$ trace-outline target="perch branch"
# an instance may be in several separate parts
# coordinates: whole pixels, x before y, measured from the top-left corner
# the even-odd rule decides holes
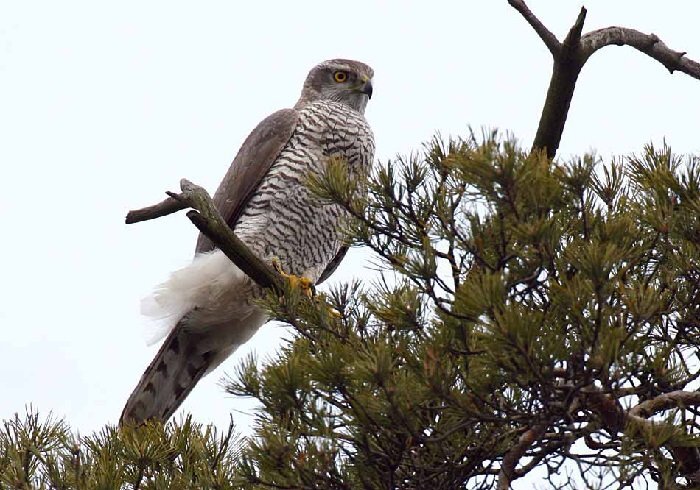
[[[630,28],[610,27],[593,31],[582,36],[582,31],[587,11],[583,7],[564,41],[560,44],[556,38],[529,9],[524,0],[508,0],[509,4],[518,11],[533,28],[551,52],[554,60],[552,74],[536,135],[532,146],[533,150],[544,150],[549,158],[554,158],[559,147],[578,76],[587,60],[600,49],[608,45],[630,46],[663,64],[670,72],[679,71],[700,80],[700,63],[685,57],[685,53],[671,50],[655,34],[645,34]]]
[[[167,192],[169,198],[156,205],[137,210],[131,211],[127,214],[126,223],[132,223],[157,218],[187,208],[194,208],[188,212],[187,216],[198,229],[237,266],[260,287],[273,289],[280,294],[284,292],[286,284],[284,277],[269,264],[259,258],[236,236],[216,209],[209,195],[206,190],[185,179],[181,179],[180,185],[182,193]]]
[[[586,9],[582,8],[576,21],[569,32],[559,51],[554,56],[554,66],[545,102],[536,134],[533,144],[533,150],[545,150],[549,159],[554,157],[559,145],[574,92],[576,81],[583,65],[578,59],[578,48],[582,29],[586,14]]]

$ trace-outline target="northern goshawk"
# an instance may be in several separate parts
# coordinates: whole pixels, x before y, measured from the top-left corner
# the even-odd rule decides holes
[[[299,99],[293,108],[280,110],[264,119],[245,140],[214,196],[214,203],[235,234],[260,258],[270,260],[274,257],[284,271],[320,283],[334,271],[347,249],[343,242],[342,223],[347,216],[340,206],[319,200],[306,188],[310,174],[319,174],[332,157],[343,158],[351,175],[360,175],[370,168],[374,153],[374,136],[364,117],[365,106],[372,94],[373,70],[364,63],[336,58],[317,65],[308,74]],[[257,286],[205,237],[199,235],[195,257],[190,265],[173,273],[141,306],[145,314],[170,322],[169,334],[126,403],[119,422],[139,423],[150,418],[168,419],[202,377],[211,371],[252,336],[267,319],[266,313],[252,302]]]

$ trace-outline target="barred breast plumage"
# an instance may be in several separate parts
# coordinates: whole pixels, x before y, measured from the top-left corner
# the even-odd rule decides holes
[[[373,160],[374,148],[373,134],[363,116],[365,107],[372,94],[372,69],[363,63],[340,59],[323,62],[309,71],[299,100],[294,108],[281,110],[261,121],[244,142],[214,196],[214,202],[223,217],[247,246],[262,259],[277,258],[285,271],[317,282],[331,274],[343,250],[342,223],[346,217],[343,208],[316,198],[307,187],[309,175],[321,172],[331,157],[341,157],[347,164],[351,175],[367,170]],[[165,321],[166,339],[130,396],[122,413],[121,422],[139,423],[149,418],[169,418],[201,378],[211,371],[254,334],[267,319],[266,313],[253,301],[257,288],[250,279],[205,237],[200,236],[196,248],[197,254],[190,265],[173,273],[142,305],[142,313]]]
[[[369,168],[374,155],[374,141],[373,134],[363,115],[342,103],[325,101],[319,101],[310,104],[300,111],[298,122],[293,134],[248,204],[234,230],[241,240],[261,257],[277,257],[286,271],[293,274],[306,276],[315,282],[341,246],[341,222],[344,218],[344,211],[337,205],[320,202],[307,188],[309,173],[319,173],[332,155],[342,157],[347,163],[350,172],[356,174]]]

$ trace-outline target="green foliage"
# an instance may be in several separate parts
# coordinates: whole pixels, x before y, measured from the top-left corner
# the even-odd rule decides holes
[[[236,476],[236,464],[239,459],[239,442],[231,425],[225,434],[210,426],[204,427],[191,421],[189,417],[177,423],[160,424],[154,423],[138,428],[118,428],[108,426],[98,433],[85,437],[74,436],[63,421],[55,421],[51,416],[42,421],[37,413],[30,411],[23,417],[16,414],[14,418],[4,421],[0,430],[0,489],[187,489],[191,488],[226,489],[240,488],[242,483]]]
[[[662,488],[688,488],[698,455],[697,387],[700,310],[700,166],[695,158],[680,159],[666,147],[604,165],[591,155],[562,164],[521,150],[513,141],[500,139],[494,132],[479,142],[476,137],[428,143],[421,153],[389,162],[368,178],[369,192],[358,194],[357,177],[348,175],[342,162],[331,161],[325,176],[310,183],[321,198],[342,204],[354,218],[347,223],[349,238],[372,250],[383,275],[375,284],[348,283],[311,299],[291,289],[282,299],[270,295],[262,301],[276,316],[292,325],[297,335],[274,358],[263,363],[248,357],[227,385],[228,392],[260,401],[253,436],[241,446],[230,431],[224,435],[190,421],[125,429],[109,427],[90,437],[75,437],[62,422],[42,421],[34,414],[6,421],[0,436],[0,488],[283,488],[287,489],[494,488],[499,478],[518,479],[536,468],[557,488],[595,487],[609,481],[621,488],[654,479]]]
[[[228,388],[232,393],[254,397],[262,403],[254,439],[244,452],[245,476],[250,482],[287,488],[491,488],[509,453],[532,428],[543,434],[527,446],[511,477],[518,478],[539,465],[553,475],[562,467],[576,472],[588,484],[613,479],[622,487],[647,477],[668,487],[683,484],[684,460],[674,458],[678,445],[691,448],[699,444],[695,413],[672,406],[658,411],[667,424],[629,415],[630,406],[688,386],[698,377],[697,352],[700,315],[700,167],[695,159],[680,160],[666,147],[605,165],[592,156],[555,164],[540,154],[529,154],[493,133],[479,143],[475,137],[444,142],[436,138],[419,154],[389,162],[369,179],[369,194],[360,197],[337,161],[313,187],[324,198],[343,204],[356,219],[347,225],[355,243],[372,249],[386,275],[377,285],[347,284],[312,302],[270,299],[268,306],[298,331],[298,337],[274,360],[261,366],[250,358]]]

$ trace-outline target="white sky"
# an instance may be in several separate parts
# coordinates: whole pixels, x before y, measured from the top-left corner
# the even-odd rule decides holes
[[[0,1],[0,168],[4,182],[0,194],[0,373],[2,377],[1,420],[32,403],[43,413],[53,411],[84,433],[116,421],[125,400],[158,347],[145,345],[138,300],[172,271],[191,259],[197,231],[182,214],[132,226],[122,224],[126,210],[156,203],[184,177],[214,190],[247,133],[267,114],[295,103],[307,70],[324,59],[349,56],[375,67],[375,90],[366,115],[374,130],[380,160],[416,149],[436,132],[464,135],[468,125],[509,129],[528,146],[534,134],[551,71],[551,57],[532,29],[504,0],[355,2],[165,2]],[[559,153],[565,156],[595,149],[605,157],[639,151],[646,142],[667,139],[678,152],[699,152],[700,82],[681,74],[670,75],[660,64],[629,48],[610,47],[596,54],[583,69]],[[696,1],[590,0],[586,31],[615,24],[656,33],[670,46],[700,60],[699,5]],[[200,421],[226,425],[231,410],[250,410],[251,404],[226,396],[216,382],[252,349],[263,355],[274,351],[287,330],[269,324],[230,360],[199,384],[183,406]],[[579,11],[581,2],[532,0],[528,5],[562,39]],[[364,254],[356,250],[334,278],[366,277]],[[245,432],[251,417],[234,416]]]

